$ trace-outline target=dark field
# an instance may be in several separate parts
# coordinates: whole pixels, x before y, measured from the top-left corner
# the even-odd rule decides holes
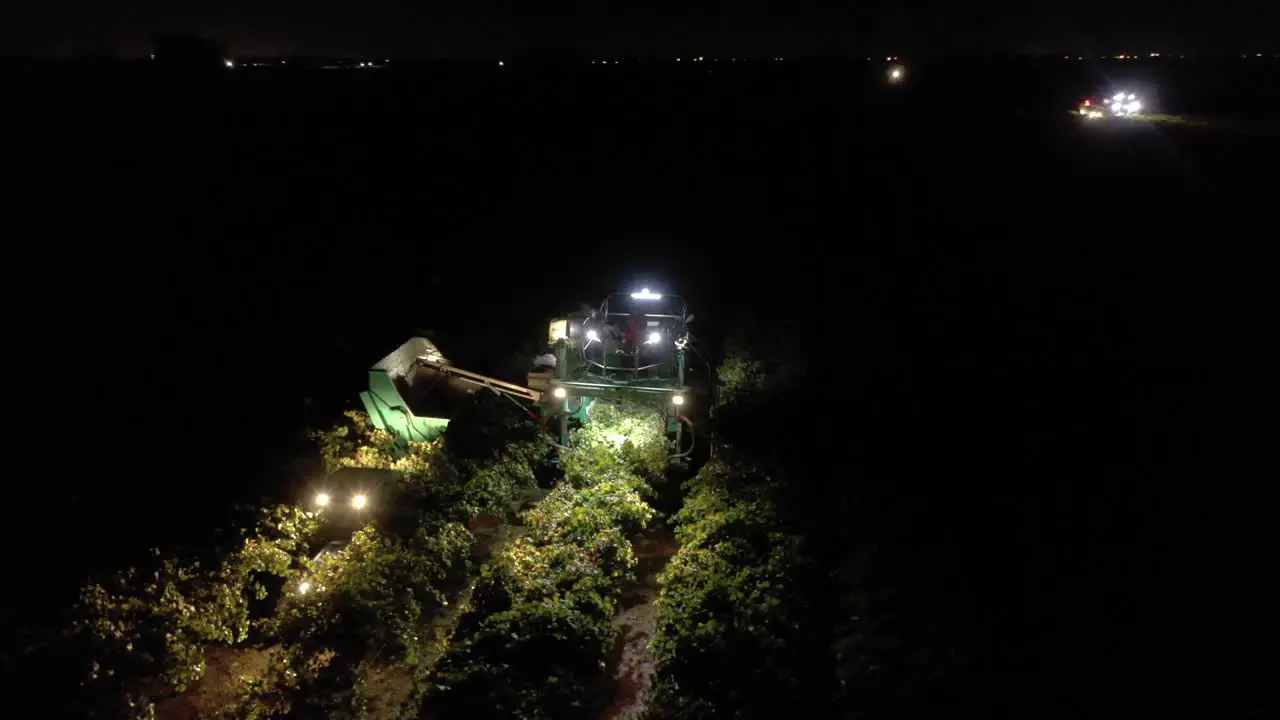
[[[164,75],[144,66],[10,66],[4,70],[8,112],[5,301],[18,342],[10,351],[11,418],[20,461],[11,475],[19,581],[32,593],[6,597],[6,625],[34,638],[89,573],[118,566],[149,545],[202,544],[238,503],[288,497],[312,472],[305,433],[355,405],[367,367],[416,330],[428,330],[459,366],[517,377],[549,317],[645,278],[686,295],[710,350],[745,315],[787,332],[801,383],[792,404],[760,421],[777,443],[807,456],[817,508],[831,487],[861,482],[860,502],[882,510],[874,541],[897,544],[952,606],[972,613],[964,625],[990,653],[916,708],[1020,709],[1025,716],[1088,711],[1114,691],[1128,711],[1181,708],[1219,717],[1249,715],[1246,688],[1261,687],[1263,662],[1244,641],[1265,631],[1261,549],[1273,533],[1275,364],[1276,168],[1280,162],[1280,61],[1272,59],[1085,63],[1007,59],[910,63],[905,85],[886,86],[881,62],[686,63],[559,66],[423,65],[364,72],[246,70],[203,79]],[[1145,93],[1153,112],[1199,119],[1200,124],[1134,122],[1090,127],[1068,113],[1084,95],[1121,86]]]

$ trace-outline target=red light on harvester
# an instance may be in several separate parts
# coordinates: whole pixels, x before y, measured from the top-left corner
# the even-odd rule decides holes
[[[1086,106],[1090,106],[1091,105],[1091,101],[1087,99],[1084,102],[1085,107]]]

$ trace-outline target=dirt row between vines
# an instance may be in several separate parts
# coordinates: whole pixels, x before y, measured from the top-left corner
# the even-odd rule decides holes
[[[613,700],[599,715],[600,720],[634,720],[641,717],[645,709],[644,700],[654,669],[650,644],[654,636],[658,612],[657,601],[660,589],[658,577],[678,548],[671,528],[664,522],[656,523],[633,540],[633,547],[638,560],[635,580],[627,584],[619,601],[619,612],[613,621],[620,635],[609,661],[614,689]]]

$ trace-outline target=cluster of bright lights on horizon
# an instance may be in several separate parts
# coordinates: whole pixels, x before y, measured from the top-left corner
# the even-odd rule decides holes
[[[1135,115],[1142,109],[1142,104],[1134,93],[1128,93],[1121,91],[1111,97],[1103,99],[1102,106],[1095,106],[1087,98],[1079,109],[1079,114],[1088,119],[1104,118],[1108,110],[1115,117],[1121,117]]]

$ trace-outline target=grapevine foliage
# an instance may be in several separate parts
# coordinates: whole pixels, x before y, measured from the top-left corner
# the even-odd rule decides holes
[[[318,518],[293,505],[264,508],[255,526],[232,551],[203,563],[154,552],[151,564],[129,569],[83,589],[64,639],[68,654],[85,659],[84,691],[73,711],[87,717],[153,717],[156,703],[199,684],[206,671],[206,650],[214,646],[244,646],[251,642],[270,650],[271,664],[265,675],[245,678],[238,697],[223,713],[243,717],[269,717],[298,713],[338,717],[362,715],[373,701],[367,680],[393,663],[415,666],[435,643],[428,620],[455,597],[470,575],[473,538],[465,523],[480,512],[505,517],[512,503],[536,483],[536,471],[547,455],[531,442],[528,428],[505,427],[470,433],[465,421],[435,441],[400,448],[361,413],[347,413],[342,425],[314,436],[327,469],[357,468],[394,471],[383,502],[389,509],[355,532],[343,549],[313,563],[310,557],[326,537]],[[462,449],[451,453],[450,442]]]
[[[617,634],[611,622],[623,583],[632,576],[637,562],[627,534],[644,527],[655,514],[643,497],[651,491],[650,480],[659,476],[666,462],[666,445],[660,418],[653,412],[602,405],[592,409],[591,423],[575,434],[570,447],[561,457],[566,479],[524,516],[527,531],[484,567],[474,589],[471,610],[461,619],[459,634],[463,639],[451,646],[441,662],[421,711],[424,718],[560,718],[591,717],[599,705],[591,689],[605,667],[606,655]]]

